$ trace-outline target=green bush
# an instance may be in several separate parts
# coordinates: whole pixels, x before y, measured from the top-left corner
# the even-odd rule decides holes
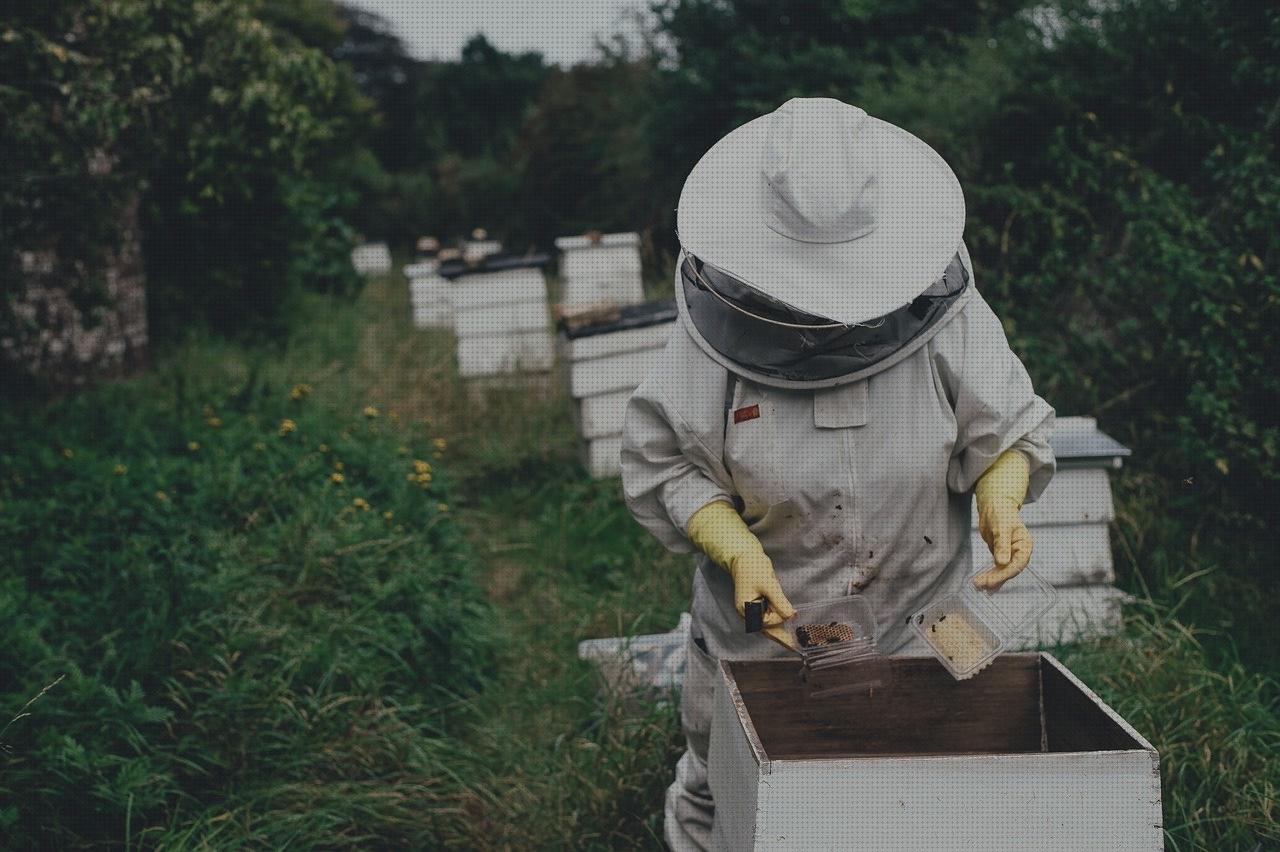
[[[448,506],[449,486],[429,435],[407,440],[381,411],[333,413],[307,397],[308,390],[241,380],[236,387],[179,371],[170,378],[116,385],[42,408],[4,411],[0,419],[0,543],[12,568],[0,581],[0,703],[12,716],[44,687],[64,676],[0,737],[0,837],[5,847],[231,842],[270,847],[396,844],[423,847],[446,775],[438,756],[457,721],[453,706],[482,683],[490,660],[489,609],[474,579],[470,556]]]
[[[13,119],[0,124],[0,144],[9,154],[0,165],[0,244],[21,249],[54,248],[67,268],[64,278],[73,296],[86,308],[102,298],[101,251],[118,243],[121,209],[139,194],[152,336],[183,334],[189,325],[207,323],[223,331],[280,330],[290,292],[304,285],[326,290],[352,290],[357,280],[347,258],[353,235],[344,224],[356,202],[350,190],[330,177],[352,148],[364,110],[349,71],[302,42],[290,29],[311,33],[323,21],[337,31],[332,9],[319,13],[311,0],[274,2],[266,25],[262,0],[221,0],[192,4],[183,0],[90,1],[8,5],[0,15],[0,108]],[[0,257],[2,294],[20,293],[23,285],[14,251]],[[0,314],[0,327],[14,318]]]

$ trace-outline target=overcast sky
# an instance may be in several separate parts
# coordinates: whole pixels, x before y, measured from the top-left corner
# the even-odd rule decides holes
[[[504,52],[539,51],[549,60],[564,66],[598,57],[593,39],[597,34],[605,38],[617,32],[636,34],[636,26],[628,16],[629,11],[648,9],[645,0],[341,0],[346,4],[374,12],[389,20],[411,55],[421,59],[456,60],[465,41],[478,32],[483,32],[491,43]]]

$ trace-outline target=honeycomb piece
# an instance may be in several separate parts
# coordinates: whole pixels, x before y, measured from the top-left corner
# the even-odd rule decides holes
[[[855,635],[852,627],[848,624],[837,622],[831,622],[824,624],[808,624],[797,627],[796,636],[801,648],[808,648],[844,642],[854,641]]]

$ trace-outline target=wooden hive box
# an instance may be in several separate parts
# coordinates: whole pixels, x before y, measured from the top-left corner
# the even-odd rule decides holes
[[[1152,746],[1050,654],[1006,654],[972,680],[957,683],[933,658],[891,658],[892,681],[873,692],[806,700],[798,680],[800,664],[790,660],[722,662],[715,694],[708,767],[715,802],[714,845],[719,850],[875,850],[881,852],[960,849],[1053,852],[1161,850],[1163,844],[1159,758]]]
[[[353,249],[350,256],[353,267],[358,274],[365,276],[389,273],[392,268],[392,259],[388,246],[384,243],[365,243]]]
[[[574,403],[578,430],[584,441],[583,462],[595,479],[616,476],[621,468],[619,459],[625,411],[630,396],[648,374],[668,339],[676,317],[674,303],[665,301],[620,308],[604,321],[563,331],[561,342],[562,359],[567,366],[567,380]]]
[[[1121,605],[1127,597],[1114,586],[1115,576],[1108,526],[1116,519],[1108,471],[1118,469],[1131,451],[1098,429],[1093,417],[1062,417],[1058,418],[1050,441],[1058,461],[1058,470],[1040,498],[1023,509],[1022,516],[1035,541],[1031,567],[1057,590],[1057,605],[1026,630],[1015,645],[1026,648],[1117,633],[1122,625]],[[976,505],[971,513],[973,532],[970,544],[975,571],[992,565],[990,550],[977,532],[978,521]]]
[[[448,262],[440,265],[439,274],[451,283],[450,298],[456,335],[459,372],[463,378],[477,378],[549,370],[554,362],[555,350],[547,301],[546,284],[542,269],[550,259],[545,254],[522,257],[487,257],[482,263]]]
[[[403,271],[409,282],[411,308],[414,325],[419,328],[448,328],[453,326],[453,310],[449,281],[438,273],[436,262],[429,261],[405,266]]]
[[[634,233],[602,234],[564,237],[555,240],[556,247],[561,251],[560,272],[564,285],[561,305],[563,310],[572,311],[606,305],[620,307],[634,305],[643,301],[643,293],[639,235]]]

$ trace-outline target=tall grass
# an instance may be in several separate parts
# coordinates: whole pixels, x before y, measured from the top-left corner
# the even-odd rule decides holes
[[[563,383],[475,389],[455,377],[450,334],[411,331],[402,280],[375,280],[356,306],[319,302],[301,334],[280,349],[256,351],[198,339],[160,362],[155,376],[71,401],[1,416],[0,536],[14,566],[0,580],[0,689],[11,716],[60,673],[68,673],[0,737],[0,834],[3,844],[159,848],[660,848],[662,794],[683,744],[673,696],[617,696],[574,653],[580,638],[668,630],[688,604],[692,561],[667,554],[629,518],[615,481],[591,482],[580,467]],[[1207,553],[1182,559],[1175,546],[1188,535],[1151,518],[1141,477],[1121,482],[1118,559],[1124,583],[1149,599],[1129,613],[1124,636],[1060,651],[1068,665],[1161,750],[1166,842],[1172,850],[1250,849],[1280,845],[1274,809],[1280,741],[1276,683],[1242,661],[1219,622],[1234,590],[1220,584]],[[1262,607],[1241,601],[1233,626],[1263,632]],[[432,465],[432,482],[410,481],[415,458]],[[303,400],[288,398],[298,381],[314,388]],[[281,437],[285,417],[298,428]]]

